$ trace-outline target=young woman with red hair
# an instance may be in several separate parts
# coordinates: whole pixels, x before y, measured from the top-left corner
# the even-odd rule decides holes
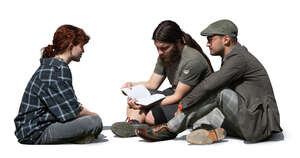
[[[99,135],[102,130],[102,122],[100,117],[95,113],[88,110],[80,103],[78,101],[72,86],[72,76],[68,65],[71,61],[75,61],[79,62],[83,52],[84,52],[84,45],[88,43],[90,37],[81,29],[71,25],[63,25],[58,28],[55,33],[53,39],[53,44],[43,48],[42,50],[41,65],[33,75],[26,88],[23,96],[18,115],[15,119],[16,130],[15,133],[20,143],[25,144],[49,144],[72,143],[88,143],[95,139]]]

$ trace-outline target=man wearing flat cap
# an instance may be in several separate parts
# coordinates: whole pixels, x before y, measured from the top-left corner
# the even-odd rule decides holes
[[[262,64],[243,46],[237,41],[238,29],[236,25],[231,21],[226,19],[217,21],[211,24],[201,32],[201,36],[207,36],[207,48],[209,46],[210,54],[214,56],[220,56],[222,59],[222,64],[220,70],[213,73],[200,83],[187,95],[180,102],[175,117],[166,124],[162,124],[151,128],[137,129],[136,133],[142,138],[149,141],[157,141],[173,139],[181,132],[188,128],[203,118],[201,126],[193,130],[187,137],[187,141],[193,144],[208,144],[219,141],[228,135],[240,138],[252,142],[257,142],[265,140],[271,137],[273,133],[281,132],[279,113],[270,80],[266,71]],[[222,113],[216,113],[214,109],[218,109]]]

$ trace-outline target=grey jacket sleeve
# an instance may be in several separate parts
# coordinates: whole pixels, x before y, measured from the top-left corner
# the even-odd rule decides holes
[[[245,73],[247,64],[245,60],[243,55],[239,53],[232,52],[227,56],[225,58],[224,63],[219,71],[217,71],[213,73],[201,82],[187,95],[181,100],[182,109],[184,109],[188,108],[192,106],[196,103],[202,101],[203,101],[212,94],[213,94],[222,89],[228,86],[232,83],[239,79]]]

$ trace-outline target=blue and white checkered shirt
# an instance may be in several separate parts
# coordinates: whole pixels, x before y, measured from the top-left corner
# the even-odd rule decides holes
[[[41,65],[32,77],[27,86],[24,93],[18,114],[14,121],[15,121],[16,129],[15,133],[20,143],[34,144],[43,132],[46,127],[56,122],[65,122],[73,119],[80,113],[82,109],[79,104],[75,95],[72,84],[72,77],[71,72],[67,64],[63,59],[57,58],[45,58],[40,60]]]

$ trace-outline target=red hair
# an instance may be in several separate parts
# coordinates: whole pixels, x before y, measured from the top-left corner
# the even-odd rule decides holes
[[[70,44],[72,49],[73,46],[78,46],[76,45],[81,44],[81,46],[85,45],[89,41],[90,37],[80,28],[70,25],[61,25],[56,31],[53,38],[53,45],[47,45],[49,46],[43,48],[42,51],[42,58],[49,58],[53,57],[58,54],[62,54],[64,52],[68,49],[71,49],[69,48]]]

